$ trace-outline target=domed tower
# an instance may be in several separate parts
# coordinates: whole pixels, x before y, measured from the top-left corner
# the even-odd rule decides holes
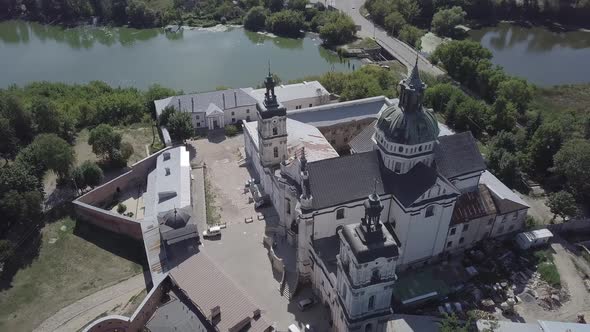
[[[397,173],[407,173],[418,161],[428,165],[432,165],[434,144],[439,134],[438,122],[432,110],[425,109],[422,105],[426,85],[421,81],[418,68],[418,60],[408,77],[399,83],[400,89],[399,104],[391,106],[381,112],[376,125],[376,129],[373,139],[382,157],[385,166]]]

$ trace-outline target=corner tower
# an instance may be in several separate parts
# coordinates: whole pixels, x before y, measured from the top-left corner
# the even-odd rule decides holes
[[[430,166],[433,161],[433,149],[439,133],[438,122],[432,110],[425,109],[422,105],[426,86],[420,79],[417,57],[416,63],[408,77],[399,83],[400,91],[399,101],[397,105],[392,105],[381,112],[378,119],[373,140],[381,154],[385,166],[396,173],[407,173],[416,163],[421,162]]]
[[[365,215],[360,224],[353,224],[347,225],[339,231],[340,243],[340,251],[337,257],[337,280],[336,289],[339,305],[335,307],[341,312],[335,312],[333,316],[337,322],[337,330],[342,331],[358,330],[375,332],[384,330],[384,324],[392,313],[391,307],[392,289],[397,277],[395,273],[397,259],[399,255],[397,242],[392,234],[380,221],[381,212],[384,208],[376,192],[368,197],[364,204],[365,210]]]
[[[264,83],[266,89],[264,101],[257,103],[258,127],[257,125],[258,135],[259,153],[261,162],[264,167],[270,167],[278,165],[287,158],[287,139],[286,116],[286,108],[278,101],[274,91],[275,83],[269,68],[269,72]]]

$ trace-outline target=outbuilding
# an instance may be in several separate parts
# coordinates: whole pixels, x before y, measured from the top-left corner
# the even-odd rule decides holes
[[[549,241],[549,239],[553,237],[553,234],[547,229],[534,230],[534,231],[518,233],[516,237],[516,241],[518,245],[521,249],[527,249],[545,244]]]

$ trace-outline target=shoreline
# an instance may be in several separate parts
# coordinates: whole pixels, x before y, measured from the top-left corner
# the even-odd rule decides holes
[[[505,23],[519,26],[527,28],[538,27],[542,27],[552,32],[560,33],[577,32],[590,32],[590,27],[586,27],[562,24],[554,21],[544,20],[538,20],[540,21],[532,20],[492,20],[488,21],[469,21],[465,24],[469,29],[474,30],[480,29],[488,27],[494,27],[501,23]]]

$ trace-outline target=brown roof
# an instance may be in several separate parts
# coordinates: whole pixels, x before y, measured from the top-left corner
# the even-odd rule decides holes
[[[479,185],[477,191],[464,193],[457,199],[451,221],[451,225],[467,222],[471,220],[496,213],[496,209],[489,189],[484,185]]]
[[[192,256],[170,271],[171,278],[185,293],[214,326],[220,331],[254,331],[273,331],[272,326],[260,315],[256,316],[255,312],[260,310],[244,292],[204,253],[201,252]],[[211,313],[218,306],[221,314],[212,320]]]

